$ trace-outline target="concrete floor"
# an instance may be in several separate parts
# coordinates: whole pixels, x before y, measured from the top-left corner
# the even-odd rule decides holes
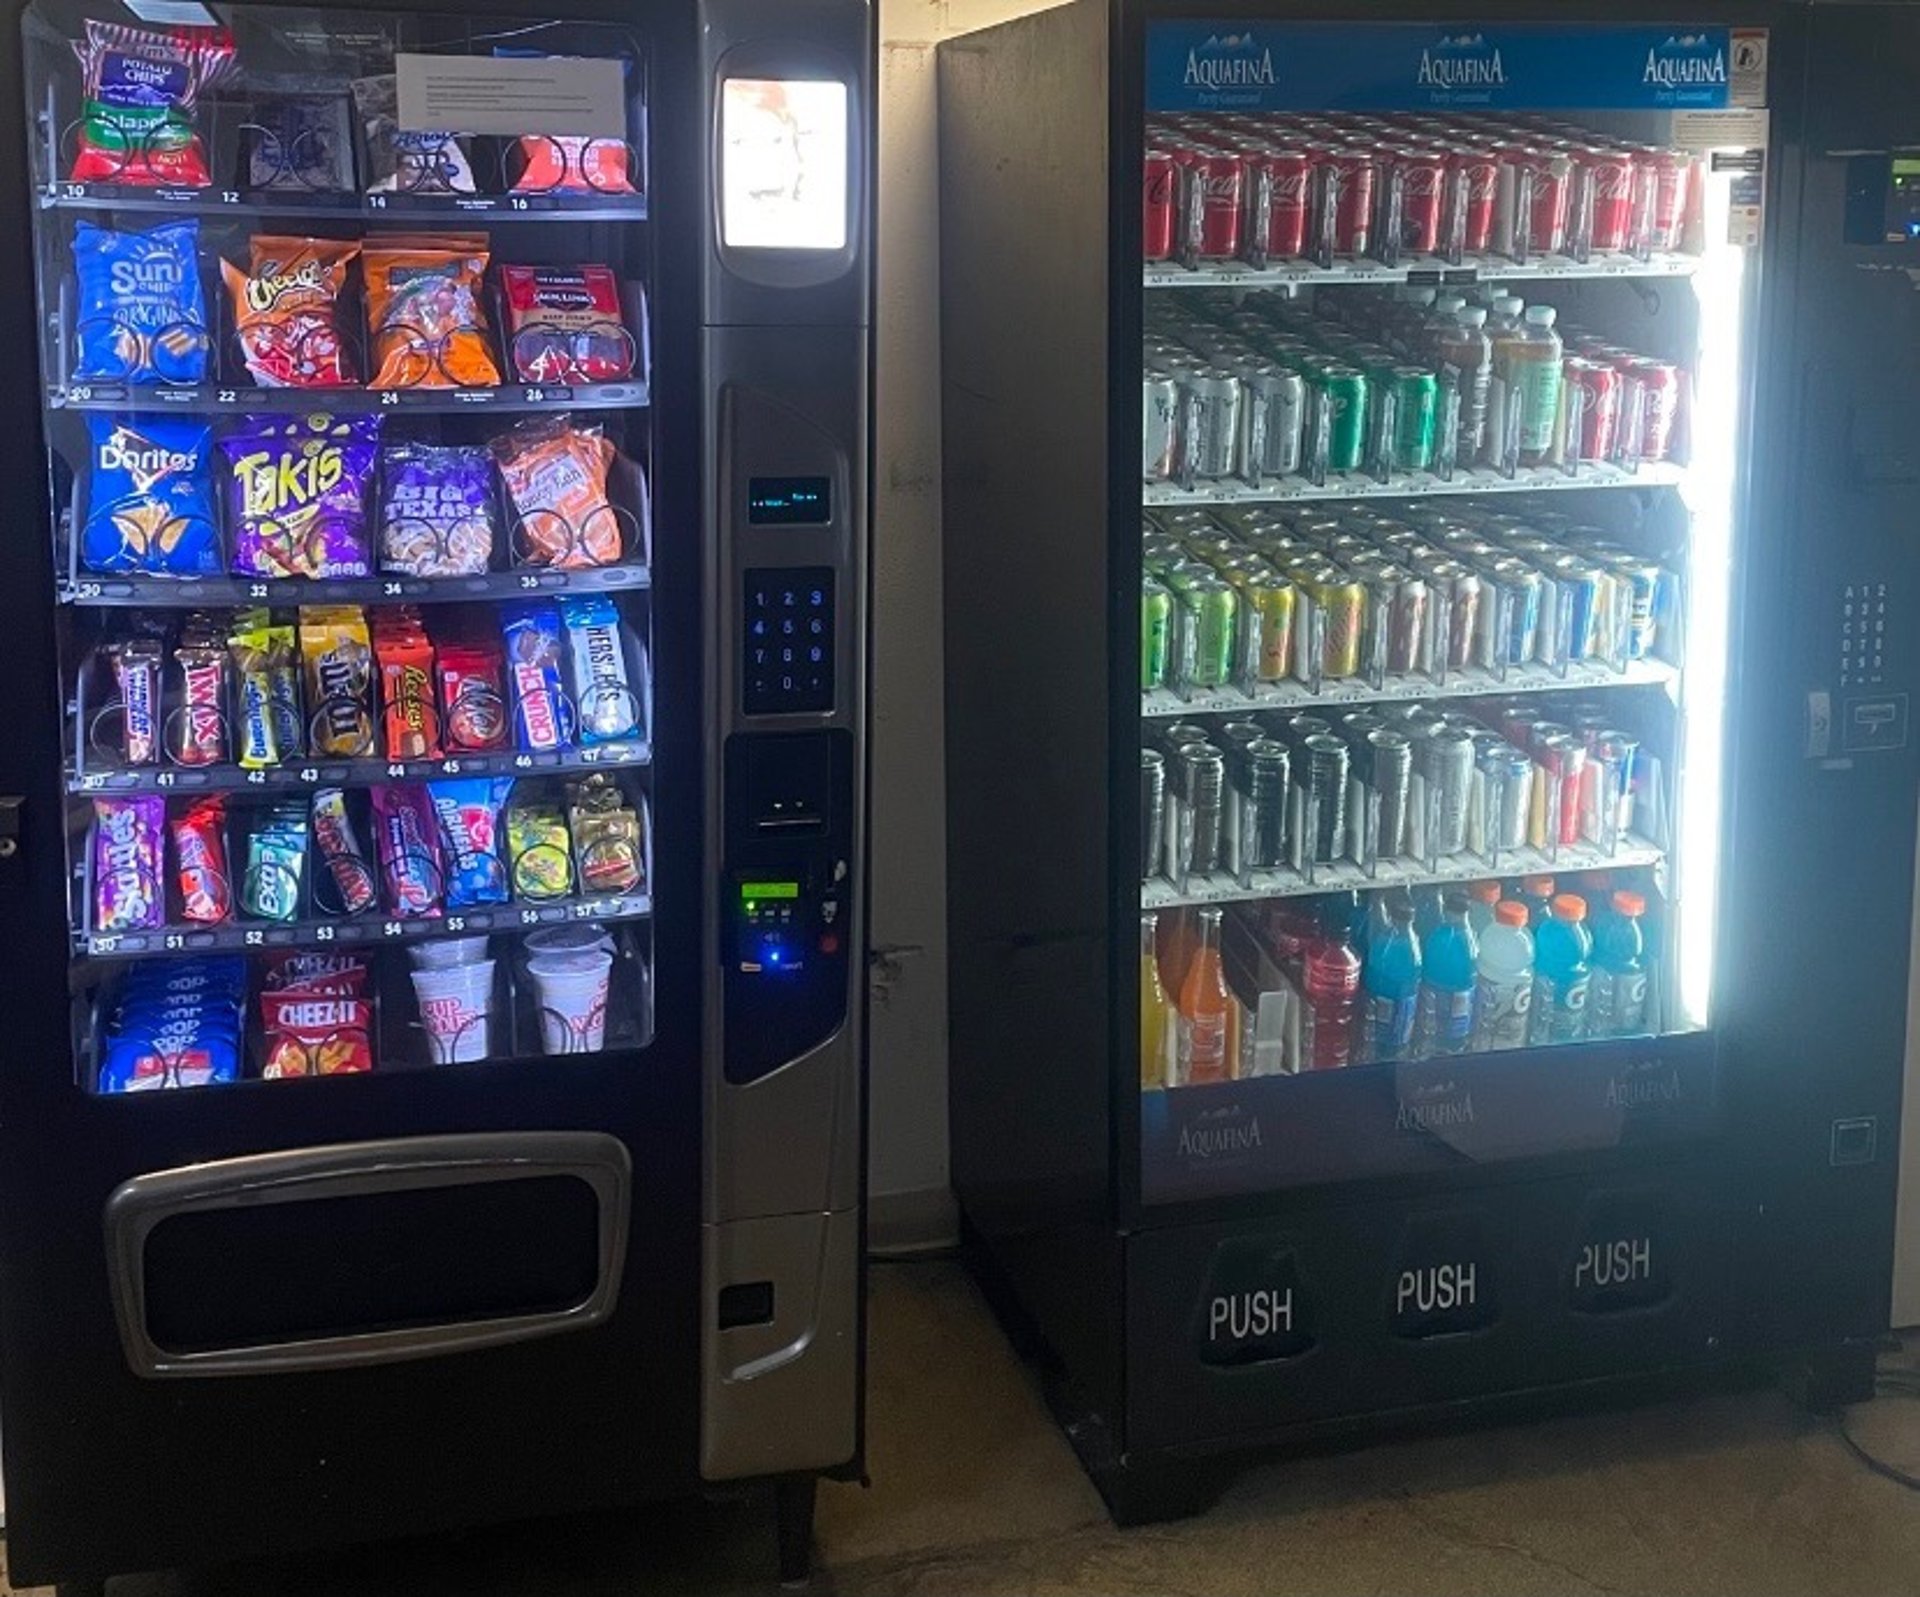
[[[871,1381],[871,1490],[829,1484],[820,1497],[818,1597],[1154,1593],[1177,1597],[1278,1597],[1282,1594],[1715,1594],[1859,1597],[1920,1591],[1920,1497],[1869,1473],[1844,1450],[1830,1423],[1809,1418],[1777,1394],[1718,1395],[1663,1407],[1401,1444],[1251,1471],[1205,1518],[1129,1532],[1115,1531],[1043,1409],[1034,1387],[957,1266],[926,1262],[874,1269]],[[115,1582],[111,1597],[630,1597],[656,1592],[714,1597],[773,1591],[771,1522],[764,1503],[734,1502],[384,1547],[291,1566],[256,1566],[197,1578]],[[1852,1414],[1854,1435],[1880,1455],[1920,1473],[1920,1402],[1883,1399]]]

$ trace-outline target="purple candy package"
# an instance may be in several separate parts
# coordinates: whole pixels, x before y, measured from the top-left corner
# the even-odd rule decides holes
[[[403,918],[435,916],[442,912],[445,872],[438,819],[431,798],[423,783],[397,783],[374,788],[371,792],[376,848],[387,908],[392,915]]]
[[[385,571],[423,578],[485,574],[491,567],[496,516],[491,453],[485,446],[439,446],[408,442],[390,446],[381,453],[381,564]]]
[[[164,855],[165,801],[160,795],[95,799],[94,804],[96,821],[93,850],[94,901],[94,932],[117,933],[154,929],[164,925],[166,916]]]
[[[229,497],[233,575],[269,578],[354,578],[373,574],[369,544],[370,492],[378,449],[379,415],[339,417],[315,412],[307,415],[246,417],[219,444],[231,472]]]

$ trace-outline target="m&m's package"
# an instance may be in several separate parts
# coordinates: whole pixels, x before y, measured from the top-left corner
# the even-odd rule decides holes
[[[372,755],[375,741],[373,703],[374,659],[364,611],[355,606],[307,606],[300,609],[298,629],[312,752],[322,756],[352,758]]]
[[[260,387],[338,387],[355,382],[354,364],[344,348],[338,313],[350,263],[361,247],[355,242],[289,237],[257,236],[250,240],[250,265],[244,270],[223,259],[222,274],[231,302],[234,325],[247,370]]]
[[[103,1044],[96,1084],[102,1094],[201,1086],[239,1079],[248,969],[239,955],[216,955],[134,964],[121,980],[101,1024]]]
[[[199,226],[194,219],[166,222],[142,231],[121,231],[82,221],[76,224],[72,249],[77,284],[74,379],[89,382],[124,382],[136,385],[199,383],[207,379],[212,344],[198,261]]]
[[[608,498],[608,478],[617,451],[600,430],[575,426],[565,415],[522,423],[494,440],[492,445],[509,501],[516,563],[570,570],[604,566],[620,560],[625,542],[620,517]]]
[[[102,935],[157,929],[166,921],[164,858],[164,799],[155,794],[129,797],[96,798],[92,865],[93,879],[93,931]]]
[[[155,416],[117,417],[93,412],[86,417],[91,447],[79,552],[81,566],[94,573],[181,577],[217,575],[222,563],[214,517],[210,427],[202,420]]]
[[[448,911],[508,902],[508,869],[500,854],[501,814],[514,784],[511,778],[446,778],[426,784],[439,822],[447,874],[445,900]]]
[[[491,455],[484,446],[443,446],[405,442],[384,448],[380,456],[381,502],[380,537],[381,566],[386,571],[421,578],[480,575],[491,569],[496,517]]]
[[[403,918],[440,915],[444,902],[446,871],[440,842],[438,818],[425,786],[419,783],[391,783],[371,790],[377,855],[388,914]]]
[[[368,241],[361,252],[367,318],[372,339],[372,386],[377,389],[489,386],[502,380],[490,346],[482,289],[489,257],[488,240],[484,233],[385,237]]]
[[[399,126],[397,80],[392,73],[354,79],[351,92],[362,124],[372,175],[367,189],[373,193],[394,192],[416,194],[474,193],[476,186],[464,139],[454,132],[408,130]]]
[[[368,544],[369,498],[378,446],[379,416],[309,415],[247,417],[219,443],[230,469],[231,571],[237,575],[273,578],[347,578],[371,575],[373,566]]]
[[[558,266],[507,265],[500,268],[510,353],[514,374],[521,382],[540,384],[617,382],[632,377],[635,365],[635,342],[623,323],[618,279],[606,265]]]
[[[229,74],[235,64],[232,37],[219,27],[151,29],[88,19],[84,38],[73,45],[82,65],[84,104],[72,174],[73,181],[153,186],[206,187],[211,181],[204,149],[195,129],[195,108],[202,95]]]

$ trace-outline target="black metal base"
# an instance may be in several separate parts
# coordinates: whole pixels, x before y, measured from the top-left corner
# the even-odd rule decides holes
[[[811,1556],[818,1477],[809,1475],[782,1478],[775,1483],[775,1501],[779,1578],[784,1587],[804,1586],[811,1577]]]
[[[61,1582],[55,1588],[56,1597],[106,1597],[106,1582],[102,1580],[89,1580],[87,1581]]]
[[[1831,1413],[1849,1405],[1870,1400],[1874,1396],[1878,1349],[1872,1341],[1860,1340],[1817,1349],[1786,1367],[1786,1385],[1796,1401],[1815,1414]]]

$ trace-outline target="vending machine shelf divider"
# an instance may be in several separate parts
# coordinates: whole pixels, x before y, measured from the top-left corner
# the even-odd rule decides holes
[[[646,408],[650,394],[645,381],[548,385],[519,383],[485,386],[370,388],[265,388],[211,383],[138,385],[114,382],[55,385],[48,388],[48,403],[52,408],[94,411],[236,415],[264,413],[304,414],[316,411],[337,414],[404,412],[410,414],[462,414],[470,411],[523,412]]]
[[[1627,661],[1620,670],[1603,661],[1569,662],[1563,670],[1536,662],[1509,668],[1504,677],[1482,667],[1452,670],[1443,681],[1416,674],[1390,675],[1377,687],[1362,676],[1325,681],[1318,693],[1305,681],[1293,679],[1256,684],[1246,690],[1234,685],[1192,689],[1183,697],[1177,689],[1157,688],[1142,692],[1142,719],[1159,719],[1201,714],[1242,714],[1259,709],[1352,706],[1383,702],[1452,699],[1505,694],[1674,684],[1679,678],[1681,668],[1665,660],[1652,657]]]
[[[1461,286],[1487,281],[1667,278],[1692,276],[1699,268],[1699,257],[1680,253],[1656,253],[1643,259],[1627,253],[1596,254],[1583,262],[1564,255],[1537,256],[1523,263],[1500,256],[1466,257],[1456,266],[1439,257],[1413,257],[1392,265],[1367,257],[1336,258],[1328,267],[1307,259],[1289,259],[1258,267],[1243,261],[1205,261],[1189,267],[1173,261],[1148,262],[1143,271],[1143,286],[1148,289],[1213,288],[1236,289],[1326,285],[1414,283],[1435,286]]]
[[[140,575],[80,575],[57,585],[59,602],[81,606],[186,609],[262,604],[284,606],[324,604],[456,603],[647,588],[651,582],[649,568],[640,562],[574,570],[534,567],[464,577],[422,578],[395,575],[344,579],[261,579],[222,577],[181,579]]]
[[[1236,478],[1206,483],[1188,489],[1170,482],[1142,484],[1143,506],[1206,506],[1241,503],[1278,503],[1325,500],[1421,498],[1440,495],[1592,489],[1653,488],[1675,486],[1685,479],[1685,469],[1673,462],[1658,461],[1629,468],[1604,462],[1585,462],[1573,473],[1560,466],[1521,467],[1511,478],[1487,467],[1462,469],[1446,480],[1427,472],[1393,477],[1383,482],[1361,474],[1331,474],[1320,485],[1305,477],[1287,476],[1256,486]]]
[[[504,222],[645,222],[648,218],[647,195],[529,193],[525,194],[329,194],[256,196],[243,191],[214,188],[173,189],[62,181],[40,192],[39,203],[46,210],[266,218],[273,217],[447,222],[477,216],[492,225]]]

